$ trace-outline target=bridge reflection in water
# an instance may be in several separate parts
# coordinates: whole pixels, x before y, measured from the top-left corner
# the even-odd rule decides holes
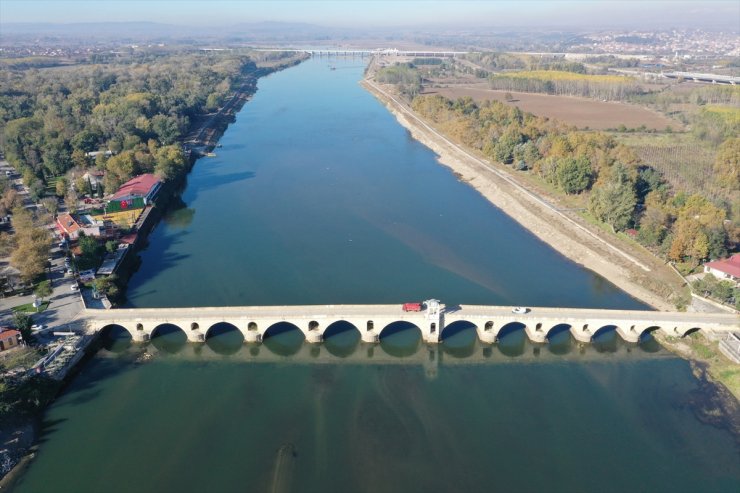
[[[675,357],[649,336],[638,344],[626,343],[613,330],[601,332],[589,346],[573,340],[568,331],[561,332],[547,345],[532,343],[521,328],[504,335],[496,344],[486,344],[477,339],[474,326],[469,325],[440,344],[424,344],[418,328],[405,326],[376,344],[362,342],[356,329],[336,333],[327,337],[322,344],[308,344],[297,329],[286,330],[265,339],[263,344],[244,344],[242,335],[236,330],[225,331],[207,339],[205,344],[190,344],[185,333],[178,329],[157,331],[149,342],[136,344],[125,329],[110,326],[102,332],[105,348],[113,352],[133,351],[142,361],[151,357],[198,361],[229,361],[237,363],[298,364],[349,364],[406,365],[423,367],[429,377],[435,376],[440,366],[452,365],[456,366],[489,364],[585,362],[639,360],[658,357]]]

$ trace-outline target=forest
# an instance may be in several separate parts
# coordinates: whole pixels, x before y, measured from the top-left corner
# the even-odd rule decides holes
[[[122,183],[139,173],[154,172],[164,178],[170,178],[186,163],[178,142],[188,129],[192,118],[218,108],[256,66],[247,56],[187,54],[163,55],[148,63],[98,64],[59,68],[10,71],[0,85],[0,129],[3,135],[2,146],[6,159],[22,176],[32,198],[37,201],[43,196],[46,187],[73,168],[84,169],[92,163],[88,153],[100,151],[93,164],[106,171],[105,191],[113,191]]]

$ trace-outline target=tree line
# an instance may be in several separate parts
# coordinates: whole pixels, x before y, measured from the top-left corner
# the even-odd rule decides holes
[[[639,242],[674,261],[694,267],[705,259],[723,257],[739,241],[740,231],[734,223],[726,222],[729,211],[699,194],[675,193],[657,170],[640,161],[631,149],[605,133],[580,131],[554,121],[523,112],[516,107],[496,101],[477,103],[468,97],[453,101],[438,95],[416,97],[412,103],[414,111],[438,125],[442,131],[463,144],[479,150],[491,159],[511,166],[515,169],[534,173],[566,194],[585,194],[589,213],[596,219],[608,225],[616,232],[635,228]],[[734,146],[723,155],[726,162],[718,164],[720,169],[737,169],[739,157]]]

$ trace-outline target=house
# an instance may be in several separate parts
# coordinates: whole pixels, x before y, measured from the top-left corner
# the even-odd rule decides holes
[[[719,279],[724,280],[730,280],[740,284],[740,254],[736,254],[727,259],[722,259],[704,264],[704,272],[712,274]]]
[[[85,173],[82,176],[83,179],[89,182],[91,187],[94,192],[97,192],[103,185],[105,172],[97,170],[93,170]]]
[[[162,184],[160,180],[153,174],[144,174],[134,178],[123,184],[113,196],[109,202],[108,211],[124,210],[133,208],[137,208],[138,204],[148,205],[153,201],[160,189]]]
[[[57,228],[62,236],[71,240],[76,240],[82,231],[87,236],[99,237],[104,235],[105,229],[103,221],[96,220],[89,215],[76,216],[68,213],[63,213],[57,216],[56,222]]]
[[[21,333],[17,330],[12,329],[4,327],[0,327],[0,352],[20,346],[22,340]]]

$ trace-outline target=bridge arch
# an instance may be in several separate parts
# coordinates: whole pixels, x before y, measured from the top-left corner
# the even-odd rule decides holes
[[[175,354],[184,348],[188,341],[187,335],[183,329],[177,325],[169,323],[163,323],[156,326],[152,331],[150,337],[152,345],[162,352]]]
[[[701,327],[691,327],[683,329],[683,334],[680,336],[684,338],[701,331]],[[681,329],[679,329],[680,333]]]
[[[389,324],[382,328],[379,333],[379,337],[380,345],[388,355],[398,357],[406,357],[415,353],[421,345],[422,337],[422,330],[416,325],[407,321],[397,321]]]
[[[323,340],[324,346],[329,353],[335,356],[343,358],[352,354],[356,349],[361,339],[361,334],[360,329],[350,322],[345,320],[338,320],[329,324],[325,329],[323,333]]]
[[[103,348],[114,353],[125,351],[132,344],[134,335],[129,329],[122,325],[116,324],[109,324],[100,328],[99,332]]]
[[[570,353],[573,349],[572,325],[567,323],[560,323],[552,326],[546,331],[547,349],[550,353],[557,355],[564,355]]]
[[[470,356],[474,353],[478,336],[478,327],[475,323],[465,320],[459,320],[445,326],[440,336],[442,344],[442,351],[446,354],[456,358],[462,358]]]
[[[284,356],[289,356],[298,352],[304,343],[305,339],[305,334],[296,324],[286,321],[282,321],[271,324],[265,331],[263,335],[263,343],[272,353]]]
[[[515,321],[507,323],[501,328],[498,334],[497,341],[499,352],[505,356],[513,357],[523,355],[528,338],[525,326],[523,323]]]
[[[245,341],[244,335],[235,325],[228,322],[219,322],[210,326],[205,333],[205,341],[211,350],[219,354],[227,355],[237,353],[241,348]]]
[[[634,327],[636,331],[637,330],[639,334],[639,340],[641,341],[643,340],[654,332],[662,329],[660,328],[662,327],[655,325],[650,325],[652,326],[648,326],[641,328]],[[630,329],[632,330],[632,326]]]

